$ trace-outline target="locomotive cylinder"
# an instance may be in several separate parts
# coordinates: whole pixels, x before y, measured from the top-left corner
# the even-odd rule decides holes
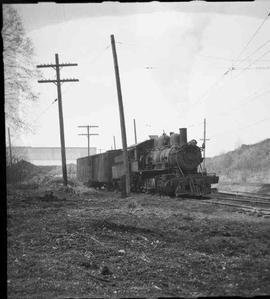
[[[180,146],[187,144],[187,128],[181,128],[179,129],[180,133]]]

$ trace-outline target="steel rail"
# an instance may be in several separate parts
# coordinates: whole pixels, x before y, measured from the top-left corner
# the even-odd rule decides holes
[[[246,192],[231,191],[229,192],[224,191],[220,191],[217,193],[215,194],[226,195],[230,196],[229,195],[233,196],[246,197],[252,198],[265,199],[270,200],[270,195],[268,194],[261,194]]]
[[[254,204],[260,205],[258,204],[266,205],[270,206],[270,201],[263,201],[255,200],[251,198],[249,199],[250,198],[245,198],[229,197],[221,197],[217,196],[214,198],[224,201],[229,201],[240,202],[244,202]]]
[[[260,208],[262,207],[256,207],[241,205],[237,204],[227,203],[217,201],[209,200],[204,200],[199,202],[204,203],[216,204],[220,205],[229,206],[246,210],[251,211],[261,212],[267,214],[267,215],[269,214],[270,216],[270,209]]]

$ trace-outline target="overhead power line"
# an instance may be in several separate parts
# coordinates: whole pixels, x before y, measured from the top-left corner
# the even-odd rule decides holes
[[[217,86],[219,82],[221,82],[224,78],[227,73],[226,71],[225,73],[221,74],[223,75],[219,77],[214,83],[214,85],[213,83],[199,99],[198,97],[198,100],[192,105],[195,105],[202,101],[202,100],[206,99],[209,94],[213,88]]]
[[[270,69],[270,66],[256,66],[252,67],[249,67],[245,68],[245,71],[246,70],[263,70]],[[244,70],[244,69],[244,68],[239,68],[235,67],[237,68],[234,67],[233,70]]]
[[[64,18],[65,23],[67,21],[65,9],[65,4],[59,4],[62,5],[62,10]]]
[[[53,104],[58,100],[56,99],[48,105],[38,116],[39,117],[37,117],[32,121],[35,122],[36,121],[48,111],[52,106],[52,104]]]
[[[259,98],[266,94],[270,93],[270,89],[263,92],[258,94],[259,93],[252,95],[245,98],[241,101],[240,100],[240,104],[235,106],[230,109],[227,110],[227,111],[216,114],[215,115],[215,116],[222,117],[228,117],[226,116],[231,115],[231,112],[238,110],[242,108],[243,108],[243,104],[246,104],[253,101],[254,100]]]
[[[203,94],[203,96],[198,99],[193,105],[195,105],[199,103],[200,101],[205,100],[214,87],[216,87],[217,84],[223,80],[226,75],[230,72],[236,68],[233,66],[232,66],[221,76],[216,80],[214,84],[209,87],[207,91]],[[235,78],[242,74],[245,70],[249,69],[249,67],[255,63],[260,60],[266,55],[270,52],[270,50],[268,50],[265,52],[259,57],[251,62],[246,66],[242,69],[240,73],[233,78]],[[265,42],[264,44],[266,44]],[[261,47],[262,49],[262,46]]]
[[[204,123],[204,121],[200,121],[200,122],[187,126],[187,128],[191,128],[202,124]]]
[[[265,118],[249,125],[242,127],[238,128],[234,128],[230,130],[224,131],[224,132],[213,135],[209,138],[211,138],[225,134],[226,134],[232,131],[232,130],[235,131],[243,130],[245,129],[253,126],[268,120],[270,120],[270,117],[266,117],[268,118]]]
[[[261,49],[270,42],[270,40],[268,40],[265,42],[253,51],[251,54],[244,58],[240,60],[239,59],[239,64],[243,63],[243,61],[245,61],[249,59],[250,58]],[[234,66],[237,65],[237,61],[234,65]]]
[[[221,81],[222,81],[227,74],[232,71],[235,64],[232,67],[228,68],[222,76],[217,79],[213,85],[212,84],[203,95],[203,96],[198,99],[194,104],[195,105],[201,101],[207,98],[207,97],[212,89]],[[268,14],[263,21],[259,26],[250,39],[244,47],[240,53],[235,60],[237,61],[242,55],[251,42],[255,37],[266,21],[267,19],[270,15],[270,13],[268,13]],[[268,41],[265,42],[265,43],[258,48],[250,55],[245,59],[249,58],[268,43]],[[262,55],[262,56],[251,63],[246,67],[248,67],[266,55],[269,52],[267,52]],[[246,68],[243,70],[244,71]]]
[[[256,92],[252,95],[250,95],[244,98],[240,101],[240,104],[235,106],[228,110],[224,112],[223,111],[214,115],[215,116],[219,118],[226,118],[231,115],[231,113],[242,108],[244,103],[245,104],[246,104],[261,97],[266,94],[270,93],[270,89],[268,90],[266,90],[260,93]],[[202,121],[188,126],[186,127],[188,128],[192,128],[202,124],[203,123]],[[215,117],[210,116],[209,118],[211,119],[215,119]],[[239,124],[238,121],[237,123]]]
[[[212,59],[222,60],[227,61],[233,62],[233,59],[229,58],[222,57],[218,57],[207,55],[203,55],[199,54],[198,56],[205,58]],[[248,60],[250,57],[251,56],[255,53],[255,50],[253,53],[246,57],[242,59],[237,60],[239,61],[240,64],[243,61]],[[270,42],[270,40],[267,41],[262,45],[259,47],[261,48],[266,44]],[[261,60],[264,62],[270,62],[270,59],[263,59],[265,60]],[[258,48],[257,47],[256,52],[259,50],[259,48]]]
[[[250,63],[245,67],[241,71],[236,77],[235,75],[235,78],[241,75],[245,70],[249,69],[250,66],[254,64],[254,63],[258,61],[270,52],[270,49],[263,53],[260,57],[259,57]],[[233,68],[232,69],[233,71]]]
[[[208,55],[198,54],[198,56],[205,58],[215,59],[220,60],[228,61],[232,61],[232,59],[231,58],[219,57]]]
[[[131,46],[136,46],[136,44],[129,43],[116,41],[117,44],[119,44]]]
[[[110,45],[107,45],[104,49],[99,52],[95,57],[94,55],[94,58],[89,61],[91,62],[87,62],[88,66],[90,64],[92,64],[98,60],[103,55],[106,50],[110,48]]]
[[[270,13],[267,14],[267,15],[259,26],[253,34],[249,40],[240,53],[237,57],[236,60],[238,60],[244,52],[255,37],[266,21],[267,19],[270,15]]]

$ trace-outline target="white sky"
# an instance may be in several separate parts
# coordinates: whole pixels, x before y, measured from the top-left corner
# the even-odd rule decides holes
[[[134,144],[133,119],[136,118],[138,142],[147,139],[149,134],[159,135],[163,132],[178,131],[180,127],[188,127],[188,139],[199,139],[203,137],[203,117],[207,118],[207,137],[211,139],[207,144],[207,155],[212,156],[231,150],[240,145],[253,143],[269,138],[270,114],[270,82],[269,69],[258,69],[236,70],[223,77],[224,72],[229,68],[270,11],[270,2],[256,2],[247,13],[230,13],[231,3],[219,3],[219,9],[215,9],[208,3],[193,2],[188,4],[179,2],[177,7],[171,7],[157,3],[136,4],[134,11],[126,13],[127,4],[112,3],[108,4],[28,4],[14,5],[22,16],[27,32],[35,47],[37,64],[54,63],[55,52],[59,54],[60,62],[71,62],[78,63],[78,67],[67,67],[61,70],[61,78],[79,78],[79,82],[63,84],[62,92],[66,146],[87,146],[86,136],[78,136],[79,133],[86,133],[86,129],[78,128],[77,125],[99,125],[99,128],[92,129],[92,133],[100,134],[91,138],[91,145],[104,150],[110,149],[113,144],[113,135],[116,136],[117,148],[122,147],[116,87],[110,39],[111,34],[115,35],[122,89],[128,145]],[[57,96],[55,84],[35,84],[35,88],[41,93],[39,103],[29,107],[29,117],[36,125],[36,134],[21,135],[13,145],[48,146],[60,146],[57,102],[44,113],[43,112]],[[270,41],[247,60],[236,66],[244,68],[257,59],[250,67],[270,67]],[[240,58],[245,58],[269,39],[270,16]],[[51,69],[42,69],[45,78],[55,78],[55,71]],[[221,81],[212,87],[220,77]]]

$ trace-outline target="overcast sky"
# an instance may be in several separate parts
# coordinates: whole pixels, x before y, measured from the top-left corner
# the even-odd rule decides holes
[[[163,132],[178,131],[180,127],[188,127],[188,139],[199,139],[203,137],[203,117],[207,118],[207,136],[210,140],[207,145],[207,155],[212,156],[231,150],[240,145],[254,143],[269,137],[270,112],[270,44],[269,40],[270,24],[270,16],[250,40],[270,11],[270,1],[258,1],[250,3],[208,3],[195,1],[184,3],[142,3],[125,4],[121,3],[81,4],[26,4],[14,5],[22,17],[27,33],[32,40],[36,53],[36,64],[54,63],[55,52],[59,54],[60,62],[71,62],[78,63],[78,67],[67,67],[60,71],[62,78],[79,78],[79,82],[62,84],[66,146],[87,146],[86,136],[77,136],[87,131],[77,125],[99,125],[99,128],[92,129],[92,133],[100,134],[91,138],[91,145],[104,150],[110,149],[115,135],[117,147],[121,147],[121,136],[115,79],[110,39],[111,34],[115,34],[121,81],[126,124],[128,145],[134,144],[133,119],[136,118],[138,140],[143,141],[151,134],[159,135]],[[36,84],[35,88],[40,92],[40,103],[29,107],[29,117],[35,124],[37,134],[26,134],[14,141],[15,145],[46,146],[60,146],[58,115],[57,103],[50,104],[57,96],[55,84]],[[43,69],[44,78],[55,78],[54,69]],[[236,69],[223,75],[233,65]]]

